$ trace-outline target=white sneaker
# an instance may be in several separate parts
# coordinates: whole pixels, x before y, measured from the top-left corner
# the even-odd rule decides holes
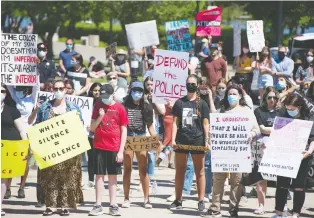
[[[131,202],[128,200],[124,200],[124,202],[123,202],[121,207],[124,208],[130,208],[130,206]]]
[[[209,198],[205,197],[204,198],[203,200],[205,203],[209,203],[210,202]]]
[[[207,196],[209,200],[212,200],[212,193],[209,193]]]
[[[228,177],[225,181],[224,186],[228,186],[229,185],[229,181]]]
[[[86,183],[82,188],[84,190],[94,190],[95,189],[95,185],[94,182],[89,181],[87,185]]]
[[[171,196],[167,198],[167,202],[173,202],[174,201],[176,197],[174,193],[172,196],[171,194]]]

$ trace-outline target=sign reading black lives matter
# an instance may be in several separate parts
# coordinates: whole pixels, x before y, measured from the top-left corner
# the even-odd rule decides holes
[[[111,44],[106,48],[106,58],[108,59],[110,56],[111,54],[112,56],[116,54],[117,42],[115,42]]]
[[[37,38],[38,38],[36,34],[12,34],[2,33],[1,36],[1,82],[7,85],[35,86],[37,84],[36,80],[38,79],[37,74]]]
[[[251,126],[250,122],[250,118],[244,114],[230,113],[210,113],[211,128],[210,132],[211,134],[210,138],[211,150],[212,172],[243,172],[248,173],[252,171],[251,162],[251,147],[248,141],[250,134]]]

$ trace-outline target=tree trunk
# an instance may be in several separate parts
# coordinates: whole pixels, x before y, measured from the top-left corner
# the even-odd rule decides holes
[[[301,34],[304,34],[305,32],[305,26],[303,24],[301,27]]]
[[[48,48],[48,53],[47,55],[48,59],[52,59],[54,58],[53,45],[52,39],[56,29],[56,27],[53,27],[53,29],[52,27],[50,31],[49,29],[47,40],[46,38],[45,42],[47,45],[49,49]]]
[[[112,44],[113,42],[113,19],[111,15],[110,17],[110,22],[109,37],[109,44]]]

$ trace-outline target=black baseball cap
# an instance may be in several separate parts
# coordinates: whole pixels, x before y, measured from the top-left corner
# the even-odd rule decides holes
[[[100,91],[100,97],[103,98],[107,98],[114,93],[114,88],[109,84],[105,84],[101,86]]]
[[[90,63],[94,61],[95,60],[97,59],[93,56],[91,56],[89,60],[90,62]]]
[[[46,44],[42,43],[38,43],[37,45],[37,49],[40,50],[48,50],[48,48]]]

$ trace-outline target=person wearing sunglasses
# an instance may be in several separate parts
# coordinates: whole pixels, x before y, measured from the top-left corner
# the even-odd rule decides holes
[[[21,118],[21,115],[19,111],[15,106],[16,104],[9,93],[6,85],[2,84],[1,85],[1,140],[27,140],[27,138],[26,133],[24,128],[24,124]],[[1,179],[1,203],[2,205],[2,201],[7,193],[8,181],[13,179]],[[1,216],[5,216],[5,212],[1,210]]]
[[[262,154],[262,147],[263,141],[267,139],[271,132],[276,115],[277,116],[282,117],[284,113],[284,109],[279,109],[277,106],[279,102],[279,94],[275,88],[270,86],[265,89],[262,99],[261,107],[256,108],[254,112],[263,138],[257,140],[257,147],[261,150],[257,152]],[[254,212],[254,214],[261,215],[265,214],[264,208],[266,195],[267,185],[267,180],[263,180],[256,184],[256,189],[258,201],[258,208]],[[256,161],[260,161],[260,159]]]
[[[275,205],[276,215],[272,218],[279,218],[283,217],[283,213],[287,200],[287,196],[290,188],[294,192],[293,197],[293,210],[289,211],[290,215],[289,217],[295,218],[299,218],[303,205],[305,201],[305,193],[307,181],[308,171],[310,166],[309,163],[314,150],[314,127],[312,127],[306,147],[302,153],[303,157],[297,174],[296,178],[292,178],[280,176],[277,176],[277,181],[275,201]],[[293,119],[308,120],[312,121],[314,119],[310,117],[309,110],[304,99],[299,95],[294,93],[290,93],[284,101],[284,106],[286,111],[283,117],[285,117]]]
[[[126,89],[123,87],[119,86],[118,81],[118,76],[116,72],[111,72],[107,74],[107,78],[108,84],[109,84],[114,88],[114,92],[113,97],[116,102],[122,103],[124,98],[126,97],[127,93],[126,94]]]
[[[44,197],[44,201],[46,205],[46,209],[43,214],[45,216],[52,216],[61,206],[61,216],[68,216],[70,213],[68,208],[77,208],[77,204],[83,202],[83,194],[81,188],[82,174],[81,159],[81,155],[77,155],[77,156],[50,167],[40,170],[40,182]],[[35,125],[39,123],[44,122],[55,117],[71,111],[76,111],[79,113],[81,121],[83,122],[81,110],[78,106],[65,98],[67,90],[65,86],[65,82],[61,80],[57,80],[53,87],[55,99],[43,103],[38,110]]]
[[[73,66],[71,62],[72,58],[73,55],[77,53],[74,49],[74,42],[71,38],[67,39],[65,43],[66,47],[66,49],[60,52],[59,57],[59,64],[61,73],[65,74],[67,71],[68,70]]]

